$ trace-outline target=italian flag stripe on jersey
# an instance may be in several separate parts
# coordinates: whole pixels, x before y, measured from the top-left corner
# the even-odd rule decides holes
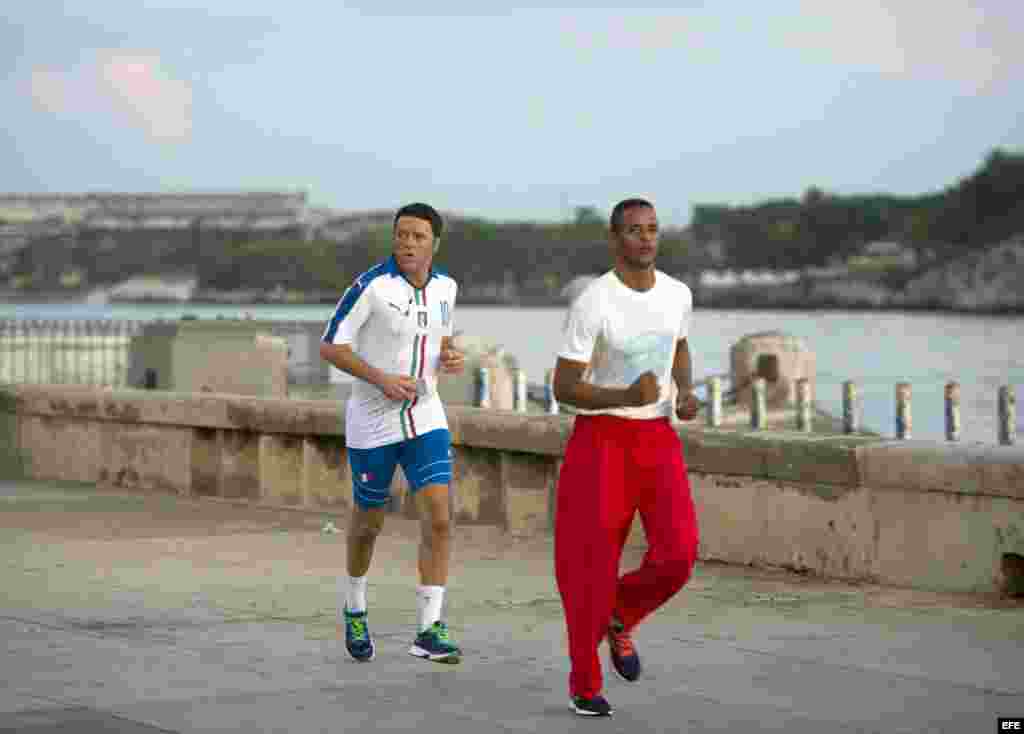
[[[424,370],[425,357],[426,335],[418,334],[414,336],[412,365],[410,373],[412,377],[422,378]],[[412,408],[418,403],[418,394],[412,401],[406,400],[400,411],[400,419],[404,439],[415,438],[417,434],[413,417]],[[417,306],[426,306],[426,297],[425,290],[415,289],[415,301]]]

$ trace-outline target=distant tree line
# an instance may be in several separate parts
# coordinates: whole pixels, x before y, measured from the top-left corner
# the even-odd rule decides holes
[[[942,192],[910,197],[875,195],[837,196],[811,186],[800,199],[771,200],[752,206],[697,205],[691,220],[692,236],[699,246],[718,242],[726,265],[735,268],[800,268],[844,261],[867,243],[880,240],[894,240],[932,257],[922,259],[945,260],[988,247],[1024,230],[1024,156],[995,149],[977,171]]]
[[[459,281],[462,293],[476,299],[506,300],[539,299],[556,298],[567,283],[577,276],[602,273],[609,268],[610,258],[606,221],[590,208],[580,208],[573,222],[557,224],[520,222],[502,223],[472,218],[452,218],[447,224],[435,263]],[[387,223],[371,226],[343,242],[319,241],[301,243],[290,241],[245,242],[227,245],[221,254],[200,261],[200,288],[223,290],[284,287],[302,290],[337,290],[346,288],[356,276],[388,257],[392,249],[391,228]],[[676,272],[692,271],[694,249],[687,233],[680,229],[666,232],[662,237],[659,267]]]
[[[689,228],[665,228],[662,233],[658,267],[690,281],[704,268],[761,269],[798,269],[844,261],[874,240],[896,240],[939,262],[990,246],[1024,230],[1024,155],[995,149],[974,173],[939,192],[917,196],[867,195],[839,196],[811,186],[800,198],[767,201],[752,206],[696,205]],[[128,233],[114,245],[84,239],[70,250],[63,239],[37,243],[20,252],[8,275],[41,290],[51,286],[72,266],[85,286],[112,282],[139,274],[189,271],[198,277],[200,290],[257,292],[284,289],[298,293],[339,294],[362,272],[389,256],[392,247],[390,222],[367,220],[367,226],[342,241],[259,238],[236,233],[211,240],[191,235],[162,238],[150,233]],[[610,262],[606,214],[592,207],[578,207],[572,220],[560,223],[502,222],[450,216],[436,262],[459,280],[463,296],[475,301],[542,302],[557,299],[565,285],[578,276],[604,273]]]
[[[839,196],[811,186],[801,198],[768,201],[751,206],[696,205],[690,227],[663,230],[658,267],[686,278],[707,267],[742,269],[799,269],[845,261],[870,242],[895,239],[923,255],[920,261],[938,263],[997,243],[1024,230],[1024,155],[994,150],[976,171],[941,192],[917,196],[871,195]],[[607,215],[591,207],[578,207],[571,222],[552,224],[456,218],[449,221],[436,262],[460,281],[466,294],[485,297],[484,286],[496,299],[554,298],[573,277],[604,272],[609,266]],[[387,257],[391,247],[390,225],[382,224],[366,230],[344,242],[264,242],[233,245],[215,262],[204,261],[200,270],[202,286],[227,290],[283,283],[287,287],[329,290],[346,287],[355,276]]]

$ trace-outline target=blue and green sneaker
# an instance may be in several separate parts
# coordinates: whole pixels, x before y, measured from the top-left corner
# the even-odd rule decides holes
[[[345,630],[345,642],[348,653],[357,661],[364,662],[372,660],[375,654],[375,647],[367,625],[367,611],[355,613],[345,609],[343,613]]]
[[[411,655],[436,662],[454,664],[460,662],[461,656],[461,649],[451,640],[447,625],[441,621],[437,621],[430,627],[422,632],[417,636],[409,650]]]

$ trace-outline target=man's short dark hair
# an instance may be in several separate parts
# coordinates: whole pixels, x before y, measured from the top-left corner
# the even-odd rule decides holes
[[[424,220],[430,223],[432,230],[433,236],[437,238],[441,237],[443,226],[443,220],[437,211],[429,205],[424,203],[411,203],[400,208],[396,214],[393,221],[393,229],[397,224],[398,219],[403,216],[408,216]]]
[[[641,198],[630,198],[619,202],[613,209],[610,219],[610,227],[612,232],[617,233],[621,231],[625,212],[631,209],[645,207],[654,209],[653,204],[646,200]]]

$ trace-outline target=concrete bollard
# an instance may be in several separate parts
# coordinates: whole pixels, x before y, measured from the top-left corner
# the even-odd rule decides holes
[[[796,381],[797,421],[797,430],[808,433],[813,430],[813,420],[812,401],[810,387],[810,381],[806,378],[801,378]]]
[[[897,384],[895,389],[896,405],[895,430],[896,438],[902,440],[911,439],[912,433],[911,398],[911,387],[910,383],[902,382]]]
[[[849,434],[853,434],[860,431],[860,413],[857,401],[857,391],[856,384],[852,381],[845,381],[843,384],[843,421],[844,433]]]
[[[82,325],[82,337],[80,358],[81,370],[80,384],[90,385],[94,385],[94,377],[95,353],[94,349],[95,341],[94,337],[95,333],[95,328],[93,320],[86,320]]]
[[[83,322],[76,321],[72,325],[72,343],[71,347],[72,351],[73,369],[73,381],[77,384],[83,384],[85,371],[83,365],[85,349],[84,350],[85,338],[85,326]]]
[[[64,378],[64,382],[72,384],[77,384],[74,374],[74,355],[72,348],[74,337],[74,322],[64,322],[62,331],[61,358],[61,362]]]
[[[751,407],[751,427],[758,430],[764,429],[767,424],[767,412],[766,401],[767,385],[766,380],[762,377],[757,377],[753,382],[752,387],[753,389]]]
[[[525,371],[521,368],[516,368],[513,372],[513,409],[517,412],[527,412],[527,381]]]
[[[717,428],[721,426],[722,422],[722,392],[721,379],[718,377],[710,377],[707,382],[708,390],[707,417],[707,423],[709,427]]]
[[[1014,387],[1009,385],[999,387],[998,396],[998,435],[999,445],[1015,445],[1017,416],[1016,407],[1016,396]]]
[[[481,408],[491,408],[491,379],[490,370],[486,367],[478,367],[476,374],[476,391],[475,406]]]
[[[950,382],[946,384],[944,393],[945,401],[945,427],[946,439],[949,441],[959,441],[961,434],[960,384],[956,382]]]
[[[545,373],[545,377],[544,390],[546,411],[548,414],[557,415],[559,412],[559,405],[555,398],[553,383],[554,375],[554,370],[549,369]]]

